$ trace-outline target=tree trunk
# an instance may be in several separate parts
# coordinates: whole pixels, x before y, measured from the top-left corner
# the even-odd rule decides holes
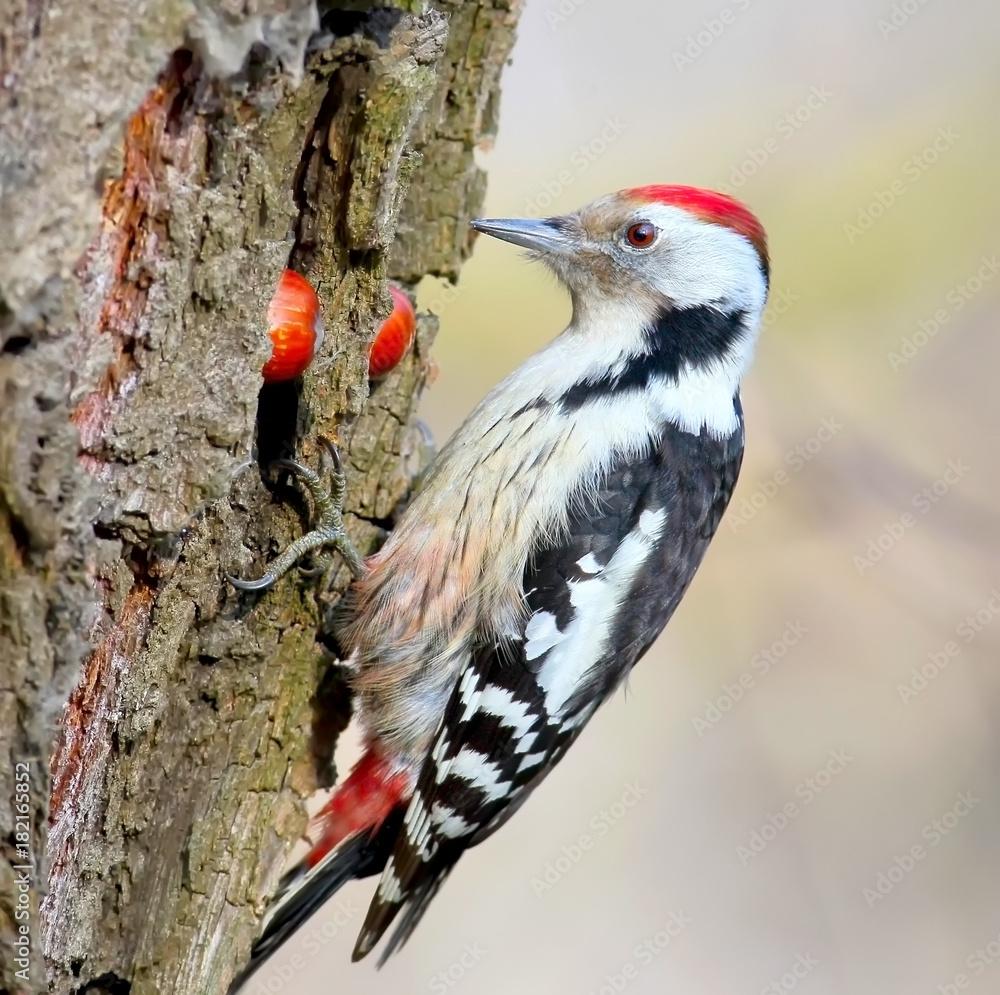
[[[295,573],[262,596],[239,596],[222,578],[226,572],[256,577],[278,548],[308,527],[308,505],[265,468],[278,455],[314,460],[317,434],[339,437],[348,475],[347,527],[363,553],[377,547],[410,485],[416,445],[410,419],[427,374],[435,320],[422,315],[415,352],[377,386],[367,382],[366,345],[389,310],[386,277],[411,288],[427,273],[454,279],[470,245],[467,222],[481,206],[485,183],[472,151],[494,131],[499,76],[513,42],[515,0],[414,1],[376,10],[365,2],[326,4],[319,50],[301,62],[304,43],[316,25],[312,0],[90,0],[75,10],[38,0],[0,0],[0,796],[0,885],[0,992],[70,992],[194,995],[223,991],[244,960],[291,843],[305,827],[304,799],[333,778],[331,749],[351,710],[326,640],[325,609],[349,581],[341,568],[328,594]],[[270,348],[264,313],[279,275],[286,264],[306,275],[320,293],[327,333],[324,347],[300,382],[262,387],[259,371]]]

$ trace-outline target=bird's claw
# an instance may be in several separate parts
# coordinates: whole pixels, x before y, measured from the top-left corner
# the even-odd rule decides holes
[[[275,583],[278,577],[268,570],[261,578],[254,580],[244,580],[229,574],[226,575],[226,580],[235,588],[241,591],[248,592],[266,591]]]
[[[312,530],[292,542],[270,565],[266,573],[256,580],[243,580],[227,574],[227,581],[238,590],[254,592],[267,590],[307,553],[325,546],[334,548],[342,556],[355,579],[365,574],[364,562],[343,527],[342,509],[346,486],[346,479],[338,449],[331,440],[319,435],[318,441],[332,462],[330,490],[324,487],[321,475],[310,468],[293,460],[281,459],[274,461],[271,466],[290,471],[303,483],[313,499],[318,521]],[[326,572],[332,562],[332,557],[325,555],[313,574]]]

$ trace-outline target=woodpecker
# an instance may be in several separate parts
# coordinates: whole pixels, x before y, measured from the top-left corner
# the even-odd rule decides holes
[[[572,214],[538,220],[476,220],[473,229],[519,246],[552,269],[572,297],[572,321],[562,333],[504,380],[476,407],[432,463],[417,494],[380,550],[363,562],[350,546],[339,519],[344,473],[333,448],[335,487],[331,499],[312,470],[288,461],[314,495],[322,521],[257,582],[233,581],[250,590],[269,586],[304,550],[330,543],[344,554],[356,577],[341,603],[340,634],[367,751],[315,820],[311,853],[287,875],[252,953],[248,974],[348,879],[381,874],[352,959],[366,956],[401,911],[380,963],[406,941],[461,853],[489,837],[525,802],[660,633],[684,594],[721,519],[737,479],[745,443],[739,384],[751,361],[768,290],[769,266],[764,229],[747,207],[722,193],[679,185],[653,185],[607,195]]]

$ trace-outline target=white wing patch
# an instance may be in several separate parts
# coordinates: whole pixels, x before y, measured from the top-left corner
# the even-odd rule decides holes
[[[649,509],[645,509],[640,515],[638,525],[639,531],[645,536],[654,541],[658,538],[662,530],[666,513],[664,509],[656,511]]]
[[[589,553],[576,562],[577,567],[583,572],[589,574],[595,574],[600,572],[602,568],[593,553]]]
[[[636,576],[646,562],[662,532],[667,516],[666,509],[648,510],[641,512],[638,525],[621,543],[606,567],[599,573],[584,580],[568,581],[574,614],[560,638],[549,643],[551,650],[543,662],[538,674],[538,682],[545,694],[546,709],[550,717],[560,717],[562,709],[578,687],[583,677],[600,657],[607,642],[614,616],[632,588]]]
[[[555,616],[551,613],[546,611],[538,611],[530,618],[525,629],[525,656],[529,661],[543,655],[564,638],[564,634],[558,629]]]

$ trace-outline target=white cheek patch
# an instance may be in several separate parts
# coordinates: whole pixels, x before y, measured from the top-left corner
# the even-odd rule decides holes
[[[661,282],[656,283],[656,289],[682,307],[696,306],[705,302],[727,300],[759,319],[765,303],[766,285],[758,252],[747,238],[722,224],[714,224],[691,215],[688,211],[676,206],[652,203],[641,210],[657,226],[670,249]]]
[[[655,510],[646,509],[640,516],[638,525],[621,543],[606,567],[596,576],[580,581],[569,581],[570,601],[574,609],[573,618],[542,664],[538,674],[538,682],[545,695],[546,709],[551,718],[558,718],[567,702],[580,685],[584,676],[600,658],[607,643],[615,616],[632,589],[637,576],[654,550],[666,522],[667,512],[663,508]]]

